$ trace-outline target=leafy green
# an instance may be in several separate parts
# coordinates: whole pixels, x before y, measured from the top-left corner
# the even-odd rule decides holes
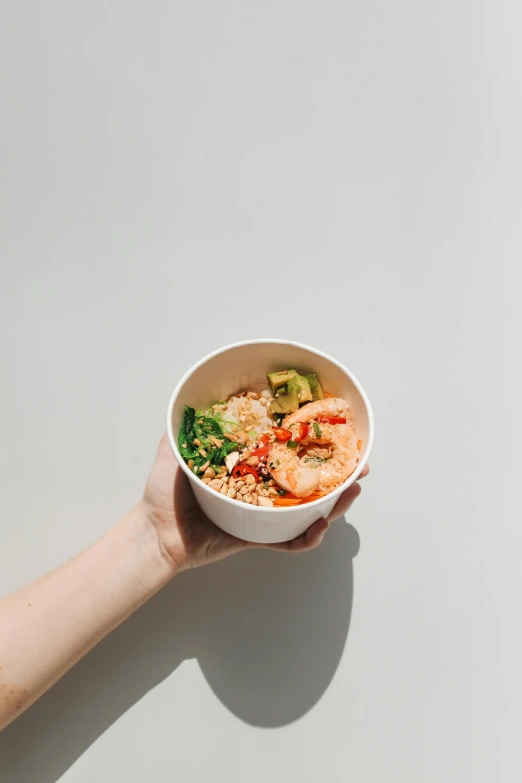
[[[316,437],[321,438],[322,436],[322,431],[317,422],[313,420],[312,424]]]
[[[298,442],[293,440],[289,440],[286,445],[290,448],[297,448]]]
[[[226,455],[238,448],[237,443],[224,438],[224,429],[216,416],[208,415],[208,412],[197,411],[189,406],[185,406],[181,425],[178,437],[178,448],[185,461],[193,460],[191,468],[195,473],[199,473],[201,467],[208,462],[216,469],[223,465]],[[222,442],[221,446],[214,444],[212,437]],[[200,446],[193,441],[198,439]],[[200,454],[200,450],[204,450],[204,454]]]
[[[178,447],[182,456],[187,459],[193,457],[194,451],[193,441],[195,436],[194,432],[195,410],[185,405],[182,423],[180,429],[178,439]]]
[[[226,456],[233,451],[237,449],[237,443],[227,440],[226,439],[220,449],[218,449],[220,462],[217,464],[222,464]]]

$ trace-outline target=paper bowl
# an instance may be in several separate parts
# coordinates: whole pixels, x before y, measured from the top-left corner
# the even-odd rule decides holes
[[[167,430],[170,444],[180,466],[189,479],[200,507],[217,526],[233,536],[256,543],[272,543],[288,541],[300,535],[318,518],[327,516],[332,510],[343,491],[357,479],[368,460],[373,440],[374,427],[371,407],[363,388],[351,373],[336,360],[313,348],[288,341],[267,339],[242,342],[227,346],[208,355],[192,367],[179,382],[172,395],[167,413]],[[266,376],[267,372],[283,370],[294,367],[300,373],[316,372],[324,389],[348,401],[352,412],[356,434],[362,442],[361,456],[356,470],[338,489],[318,500],[296,507],[268,508],[240,503],[212,490],[191,472],[179,452],[177,439],[185,404],[200,410],[206,408],[217,399],[222,399],[245,388],[260,391],[268,387]]]

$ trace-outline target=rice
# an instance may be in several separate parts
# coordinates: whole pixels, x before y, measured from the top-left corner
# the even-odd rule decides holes
[[[221,410],[221,414],[224,421],[234,425],[231,430],[248,432],[255,431],[259,436],[265,431],[273,426],[274,420],[269,410],[267,405],[262,403],[259,399],[252,399],[245,396],[233,396],[228,400],[226,404]]]

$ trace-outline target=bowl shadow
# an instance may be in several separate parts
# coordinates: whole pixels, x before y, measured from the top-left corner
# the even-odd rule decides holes
[[[297,720],[314,706],[326,690],[335,673],[347,639],[353,599],[353,559],[359,550],[359,537],[354,527],[337,519],[319,549],[297,556],[260,550],[247,552],[216,564],[180,575],[89,653],[44,696],[0,734],[0,779],[15,783],[55,783],[101,734],[149,691],[174,672],[183,660],[196,657],[203,673],[217,697],[236,716],[252,726],[276,728]]]

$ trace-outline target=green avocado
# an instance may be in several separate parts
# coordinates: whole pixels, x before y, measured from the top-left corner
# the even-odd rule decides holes
[[[299,405],[299,395],[300,387],[289,383],[285,391],[278,392],[270,404],[270,409],[273,413],[288,414],[292,413],[298,409]]]
[[[295,370],[285,370],[278,372],[272,372],[267,374],[267,379],[271,390],[274,395],[277,391],[288,384],[297,374]]]
[[[306,376],[309,383],[313,401],[320,400],[324,399],[324,393],[316,373],[311,373]]]
[[[312,401],[312,395],[310,385],[307,377],[298,375],[297,380],[299,388],[299,399],[300,403]]]

